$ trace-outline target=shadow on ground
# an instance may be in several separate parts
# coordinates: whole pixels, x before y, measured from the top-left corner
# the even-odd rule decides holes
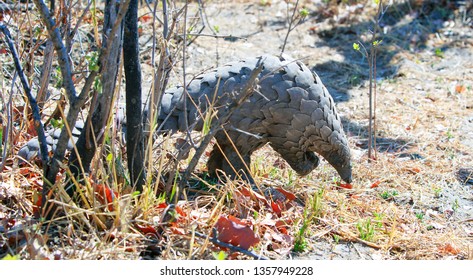
[[[397,3],[389,6],[380,21],[380,35],[378,39],[383,41],[377,49],[376,62],[377,78],[391,79],[397,77],[399,67],[395,58],[400,51],[408,51],[412,53],[428,50],[433,47],[428,46],[428,40],[446,26],[453,24],[458,24],[472,27],[473,23],[468,19],[473,17],[473,4],[466,1],[450,1],[446,0],[436,1],[416,1],[420,4],[409,4],[410,0],[403,3]],[[313,70],[320,74],[323,81],[331,81],[326,83],[337,102],[349,101],[348,90],[361,84],[368,79],[368,61],[362,54],[353,49],[353,43],[359,42],[369,49],[372,28],[375,28],[371,17],[366,20],[352,24],[334,24],[331,28],[319,30],[316,34],[320,40],[315,43],[315,47],[328,47],[335,50],[343,57],[343,61],[332,60],[314,66]],[[434,55],[441,55],[455,43],[446,44],[431,50]],[[445,31],[441,36],[450,37],[455,36],[459,39],[463,36],[471,36],[471,34],[457,34]],[[360,13],[366,12],[363,8]]]

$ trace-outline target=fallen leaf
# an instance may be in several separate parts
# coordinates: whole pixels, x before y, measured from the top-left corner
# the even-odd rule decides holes
[[[117,197],[119,193],[115,192],[109,187],[103,184],[96,184],[94,187],[94,191],[97,195],[98,200],[103,204],[107,204],[107,207],[109,211],[114,211],[113,202]]]
[[[139,21],[143,22],[147,22],[151,20],[152,18],[153,17],[149,14],[146,14],[142,16],[139,18]]]
[[[276,227],[280,232],[284,234],[288,234],[288,229],[290,224],[292,224],[293,223],[288,223],[288,221],[278,220],[276,223]]]
[[[271,207],[274,212],[279,216],[281,216],[282,210],[282,206],[281,204],[277,202],[271,201]]]
[[[411,168],[407,168],[406,170],[411,173],[413,174],[417,174],[420,173],[421,169],[418,167],[413,167]]]
[[[135,227],[141,232],[145,235],[151,235],[155,237],[159,236],[157,231],[153,226],[149,225],[142,226],[139,224],[135,224]]]
[[[185,235],[186,232],[185,229],[177,227],[178,226],[171,226],[170,228],[172,233],[181,235]],[[176,223],[171,223],[174,224]]]
[[[374,189],[372,188],[377,188],[380,184],[381,183],[379,180],[375,182],[369,187],[371,188]]]
[[[215,227],[218,233],[217,239],[222,242],[237,246],[247,250],[251,247],[259,242],[259,238],[255,234],[252,229],[248,224],[241,220],[231,215],[227,217],[221,216],[215,225]]]
[[[455,92],[458,93],[463,93],[467,90],[466,89],[465,85],[456,85],[455,88]]]
[[[460,250],[459,250],[449,243],[439,248],[439,252],[445,254],[447,254],[456,255],[460,253]]]
[[[275,189],[280,192],[290,201],[292,201],[296,199],[296,196],[292,193],[287,191],[280,187]]]
[[[341,188],[347,189],[351,189],[354,187],[349,183],[343,183],[337,182],[337,186]]]
[[[242,195],[251,198],[253,201],[258,202],[262,202],[267,205],[269,205],[269,203],[266,198],[262,195],[250,189],[251,188],[244,186],[242,186],[237,189],[237,191]]]

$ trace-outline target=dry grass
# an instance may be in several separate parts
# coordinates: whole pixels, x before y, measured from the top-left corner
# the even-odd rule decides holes
[[[40,194],[42,169],[35,163],[19,166],[13,156],[7,159],[7,165],[0,175],[0,258],[10,255],[25,259],[214,259],[222,249],[211,242],[212,231],[220,216],[233,215],[249,225],[260,240],[252,249],[255,253],[273,259],[299,258],[324,259],[338,258],[349,259],[373,258],[386,259],[473,259],[473,202],[471,180],[473,170],[471,148],[464,143],[464,121],[470,116],[473,99],[472,64],[462,64],[466,69],[449,68],[446,72],[432,70],[431,65],[444,63],[445,59],[425,51],[414,57],[409,51],[401,51],[390,62],[399,67],[397,75],[379,84],[378,117],[378,150],[376,162],[366,163],[366,87],[363,83],[350,91],[351,100],[337,106],[346,120],[345,126],[353,153],[355,182],[352,189],[338,188],[336,171],[325,162],[309,176],[300,179],[268,146],[254,153],[251,167],[257,187],[253,188],[240,181],[217,183],[204,178],[206,156],[202,158],[194,178],[175,204],[164,203],[175,200],[170,195],[155,195],[167,187],[175,186],[174,178],[172,157],[176,155],[175,139],[159,139],[151,154],[152,162],[149,183],[140,197],[129,190],[122,169],[125,164],[118,144],[104,154],[112,156],[112,161],[95,158],[93,180],[79,188],[83,191],[82,205],[74,205],[63,189],[67,184],[64,170],[56,186],[54,198],[60,208],[51,223],[34,218],[37,211],[34,204]],[[101,194],[96,188],[101,185],[108,186],[118,194],[110,205],[105,205]],[[15,131],[15,150],[22,146],[31,136],[23,129]],[[228,253],[227,258],[248,259],[249,255]],[[297,198],[292,200],[276,189],[282,187]],[[356,251],[338,252],[352,243]],[[460,54],[445,52],[448,59],[455,60]],[[425,71],[409,66],[406,61],[413,61]],[[178,170],[184,170],[189,159],[179,163]],[[280,211],[270,204],[279,202]],[[294,252],[295,243],[301,251]],[[431,40],[434,45],[442,42]],[[390,44],[387,49],[398,47]],[[2,84],[2,92],[8,88]],[[472,49],[471,41],[466,47]],[[339,79],[332,84],[341,84]]]

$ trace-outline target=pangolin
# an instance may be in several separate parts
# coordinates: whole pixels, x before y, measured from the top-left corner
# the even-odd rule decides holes
[[[157,120],[163,131],[171,132],[184,131],[188,127],[198,131],[202,130],[206,113],[216,112],[217,116],[245,86],[252,72],[262,63],[262,70],[258,77],[257,84],[252,94],[237,108],[233,112],[225,126],[225,130],[218,131],[215,137],[218,145],[214,145],[207,163],[209,173],[214,176],[218,170],[224,171],[227,175],[234,176],[236,171],[246,171],[245,165],[249,167],[252,153],[268,143],[300,176],[307,175],[319,165],[319,155],[326,159],[336,170],[342,179],[349,184],[352,180],[352,171],[350,151],[340,118],[335,107],[334,101],[318,76],[307,68],[303,63],[285,56],[262,55],[263,56],[232,62],[196,77],[187,85],[188,98],[184,106],[184,87],[180,86],[167,89],[162,97]],[[20,156],[29,160],[38,149],[37,140],[33,139],[18,152]],[[55,143],[58,134],[51,130],[48,136],[48,142]],[[76,130],[82,129],[83,123],[77,122]]]

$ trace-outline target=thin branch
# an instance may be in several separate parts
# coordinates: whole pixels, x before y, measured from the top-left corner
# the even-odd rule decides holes
[[[61,73],[64,86],[67,96],[71,104],[75,103],[77,98],[74,83],[72,77],[71,67],[68,55],[65,47],[61,38],[61,35],[58,28],[56,28],[56,23],[52,17],[49,10],[46,6],[43,0],[33,0],[39,12],[43,22],[45,25],[51,38],[58,56],[58,62],[61,69]]]
[[[289,22],[289,26],[286,34],[282,48],[280,55],[282,55],[283,54],[287,43],[288,37],[290,33],[292,30],[292,26],[294,22],[297,8],[298,6],[299,0],[297,0],[295,4],[291,18]],[[289,5],[289,3],[286,4]]]
[[[4,24],[0,25],[0,30],[4,33],[6,41],[9,47],[12,54],[16,70],[19,76],[26,95],[29,101],[32,111],[34,121],[34,125],[36,132],[38,136],[38,140],[40,145],[40,151],[41,159],[45,164],[49,160],[46,140],[43,123],[41,122],[41,118],[38,105],[36,101],[31,92],[31,88],[24,73],[19,60],[18,53],[15,47],[10,33],[7,27]],[[46,164],[43,165],[43,171],[46,167]]]
[[[247,40],[247,37],[236,36],[232,35],[222,35],[214,34],[196,33],[189,33],[186,35],[196,37],[210,37],[218,39],[219,38],[234,40],[233,39],[243,40]]]
[[[2,135],[5,140],[3,143],[2,158],[0,166],[0,172],[2,172],[5,166],[8,152],[10,146],[9,143],[11,141],[12,119],[12,111],[13,93],[16,81],[17,74],[16,71],[12,79],[11,88],[8,100],[8,104],[3,104],[1,104],[2,108],[6,108],[7,120],[7,125],[2,127],[5,129],[2,131]],[[0,124],[3,124],[3,118],[4,117],[0,116]],[[0,99],[1,99],[3,103],[3,96],[0,95]]]

